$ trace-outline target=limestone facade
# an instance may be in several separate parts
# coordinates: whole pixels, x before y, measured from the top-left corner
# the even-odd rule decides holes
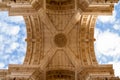
[[[23,16],[26,24],[27,34],[26,43],[27,41],[27,50],[24,62],[22,65],[9,65],[9,69],[7,70],[0,70],[0,79],[3,80],[120,80],[118,77],[114,77],[114,72],[112,66],[113,65],[99,65],[97,62],[96,57],[94,51],[94,29],[96,21],[98,15],[111,15],[114,7],[114,3],[118,3],[118,0],[0,0],[0,10],[8,10],[10,16],[14,16],[21,15]]]

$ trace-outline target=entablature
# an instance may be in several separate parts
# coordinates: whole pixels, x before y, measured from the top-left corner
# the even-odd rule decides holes
[[[17,65],[13,64],[15,65],[11,64],[9,66],[8,72],[6,78],[9,80],[9,79],[13,79],[14,80],[14,78],[18,80],[20,79],[18,78],[25,80],[23,79],[27,80],[39,66],[37,65],[19,65],[15,64]]]
[[[92,14],[101,15],[111,15],[114,7],[114,3],[117,3],[119,1],[117,0],[78,0],[77,7],[82,13],[83,14],[90,14],[94,15]]]
[[[0,7],[1,9],[0,10],[8,10],[10,13],[10,15],[31,15],[39,11],[41,8],[51,10],[59,11],[74,10],[79,10],[81,14],[90,14],[94,15],[92,14],[102,15],[100,14],[105,15],[111,15],[112,13],[112,11],[114,7],[114,3],[116,3],[119,1],[117,0],[61,0],[63,1],[59,0],[4,0],[0,1],[1,6]]]
[[[96,79],[94,79],[94,77],[100,77],[100,80],[104,80],[102,78],[105,78],[106,76],[107,80],[109,80],[108,78],[114,77],[114,71],[113,71],[113,68],[112,65],[97,65],[97,66],[84,66],[80,68],[80,69],[78,70],[78,77],[80,80],[99,80],[99,79],[96,78]],[[111,79],[110,80],[111,80]]]

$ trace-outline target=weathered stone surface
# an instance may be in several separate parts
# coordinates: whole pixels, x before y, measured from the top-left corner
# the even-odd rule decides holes
[[[23,65],[10,65],[8,70],[0,70],[0,79],[5,80],[120,80],[119,78],[115,78],[114,75],[113,68],[112,70],[112,65],[99,65],[97,62],[94,51],[94,29],[96,21],[97,16],[101,14],[107,15],[112,14],[113,6],[114,8],[114,3],[118,1],[119,0],[1,0],[0,3],[0,10],[7,10],[9,11],[9,15],[22,15],[24,18],[26,24],[27,34],[27,40],[26,38],[27,46],[27,50],[25,58]]]

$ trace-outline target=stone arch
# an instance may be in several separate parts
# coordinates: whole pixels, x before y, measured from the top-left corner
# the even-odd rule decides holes
[[[41,61],[44,57],[45,53],[43,51],[44,39],[42,38],[46,38],[44,36],[44,29],[42,28],[46,27],[51,30],[49,33],[49,34],[52,33],[51,36],[53,33],[51,32],[58,33],[59,33],[59,31],[57,32],[53,26],[53,22],[52,24],[51,22],[46,14],[47,13],[43,13],[45,15],[42,15],[42,20],[41,17],[39,14],[43,14],[42,13],[42,12],[37,15],[28,16],[24,16],[25,22],[26,22],[27,30],[27,40],[26,38],[27,43],[28,47],[27,45],[27,50],[26,57],[24,63],[24,64],[28,64],[37,65],[41,64]],[[80,16],[80,17],[77,21],[77,26],[81,26],[77,28],[79,28],[79,33],[78,33],[80,38],[79,39],[79,47],[82,47],[82,49],[80,49],[79,53],[74,56],[77,56],[78,60],[78,63],[79,61],[81,65],[88,65],[97,64],[97,63],[94,53],[94,28],[97,16],[98,15],[75,15],[77,16],[73,18],[75,19],[77,19],[75,18]],[[74,23],[67,26],[65,27],[71,28],[68,26],[74,27],[75,24],[76,26],[76,22],[74,22],[74,20],[69,23]],[[63,33],[66,33],[66,31],[63,31]],[[52,45],[51,41],[49,44]],[[49,23],[47,23],[43,22],[45,21]],[[85,52],[86,54],[86,55],[84,54]],[[67,28],[66,30],[68,30]],[[50,25],[52,26],[49,26]],[[87,46],[84,46],[85,45]]]
[[[26,77],[30,79],[31,80],[41,80],[46,78],[46,72],[47,66],[49,63],[49,67],[53,67],[62,66],[62,70],[66,70],[66,64],[61,64],[60,60],[64,63],[66,60],[69,68],[72,64],[73,71],[75,75],[75,79],[78,80],[78,77],[80,78],[79,79],[82,79],[86,76],[84,75],[89,76],[90,73],[91,69],[95,68],[96,72],[96,74],[101,76],[102,75],[98,72],[106,74],[104,73],[108,72],[109,76],[113,77],[113,71],[111,67],[112,66],[106,65],[108,66],[99,66],[96,60],[96,58],[94,52],[94,40],[95,42],[94,35],[94,28],[97,16],[97,15],[102,14],[111,14],[114,4],[112,4],[118,1],[116,0],[110,0],[112,1],[106,0],[99,0],[101,1],[95,0],[84,0],[70,0],[74,2],[69,4],[68,0],[64,0],[61,3],[61,0],[51,0],[53,1],[55,6],[50,5],[48,1],[46,4],[46,0],[30,0],[17,1],[5,0],[0,3],[5,11],[5,9],[9,10],[11,16],[12,15],[23,15],[26,23],[27,33],[27,40],[26,38],[27,44],[27,51],[24,63],[23,65],[12,65],[10,66],[8,71],[10,71],[9,76],[11,78],[15,76],[13,72],[17,72],[19,74],[26,74],[26,76],[22,75],[19,76],[24,77]],[[67,42],[64,43],[65,45],[61,47],[55,45],[56,43],[54,39],[54,36],[61,33],[66,36],[65,37]],[[84,77],[79,77],[78,75],[81,75],[82,71],[84,73],[84,69],[86,72],[90,72],[87,74],[83,74]],[[67,57],[59,57],[61,54],[59,51],[63,52],[62,54],[66,54],[64,55]],[[104,67],[105,71],[104,69],[102,72],[99,71]],[[47,5],[51,7],[50,8],[46,7]],[[60,67],[58,69],[62,71]],[[61,38],[59,35],[58,38]],[[57,8],[53,7],[57,6]],[[41,77],[37,76],[40,75]],[[64,5],[63,3],[65,1]],[[70,69],[67,70],[70,71]],[[59,40],[62,41],[61,39]],[[57,59],[59,60],[54,60]]]
[[[43,47],[42,49],[43,43],[43,31],[41,29],[44,27],[41,27],[43,23],[41,23],[40,18],[39,19],[38,15],[33,15],[35,16],[24,16],[24,17],[26,24],[27,28],[26,26],[27,30],[27,40],[26,38],[27,44],[27,50],[26,57],[24,63],[25,64],[35,64],[33,65],[39,64],[41,59],[42,59],[44,54],[42,53],[43,51]]]

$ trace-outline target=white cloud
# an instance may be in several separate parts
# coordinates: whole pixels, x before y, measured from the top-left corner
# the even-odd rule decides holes
[[[0,54],[1,58],[0,59],[0,68],[4,68],[8,67],[5,65],[11,64],[9,63],[18,64],[23,63],[24,58],[26,50],[26,45],[24,40],[22,39],[25,39],[26,35],[26,30],[23,17],[19,16],[13,17],[8,17],[6,12],[2,12],[1,14],[0,12]]]
[[[11,26],[11,31],[9,32],[11,36],[12,35],[17,35],[19,33],[20,29],[20,27],[18,26],[13,26],[12,28]]]
[[[95,39],[96,37],[95,47],[97,58],[99,58],[99,63],[101,64],[105,63],[103,64],[113,64],[113,67],[115,71],[115,76],[119,76],[120,78],[120,60],[119,62],[120,56],[120,36],[116,33],[111,32],[110,30],[107,30],[103,32],[99,29],[97,27],[95,30]],[[112,59],[109,58],[112,57]],[[111,60],[108,60],[109,59]]]
[[[3,22],[2,24],[1,22],[0,29],[0,33],[3,33],[9,35],[17,35],[18,34],[20,30],[20,26],[12,25],[8,24]]]
[[[9,16],[8,20],[12,22],[19,23],[24,21],[24,18],[21,16]]]
[[[19,45],[19,43],[15,42],[10,45],[10,49],[13,50],[17,49],[17,48]]]
[[[14,55],[13,54],[9,60],[9,64],[21,64],[24,60],[24,56]],[[19,59],[18,60],[18,58],[19,58]]]
[[[0,68],[4,68],[5,64],[0,62]]]
[[[119,43],[120,45],[120,36],[118,34],[111,32],[110,31],[110,30],[105,31],[103,32],[98,29],[97,28],[95,34],[97,33],[97,35],[95,35],[95,39],[96,38],[95,46],[98,52],[105,55],[110,56],[115,56],[120,55],[120,48],[119,50],[120,46]]]
[[[115,71],[115,76],[119,76],[120,78],[120,62],[116,62],[118,63],[113,63],[113,68]]]
[[[114,23],[116,14],[116,10],[115,12],[114,10],[112,15],[102,15],[98,16],[98,20],[104,23],[110,22],[108,23]]]
[[[113,61],[115,62],[110,62],[107,64],[113,64],[113,67],[115,76],[116,76],[120,77],[120,62],[117,62]]]
[[[120,7],[119,9],[118,4],[115,5],[115,10],[113,11],[113,15],[109,16],[99,16],[98,19],[98,23],[99,21],[103,23],[101,24],[96,24],[99,25],[99,28],[95,28],[95,35],[94,35],[96,39],[95,46],[95,50],[98,60],[99,63],[102,64],[113,64],[113,68],[115,72],[115,76],[119,76],[120,78],[120,36],[118,32],[114,32],[117,30],[117,31],[119,30],[120,32],[120,20],[118,14],[119,16],[119,11]],[[106,27],[104,28],[103,29],[103,24]]]
[[[120,30],[120,24],[114,24],[113,27],[115,30]]]

